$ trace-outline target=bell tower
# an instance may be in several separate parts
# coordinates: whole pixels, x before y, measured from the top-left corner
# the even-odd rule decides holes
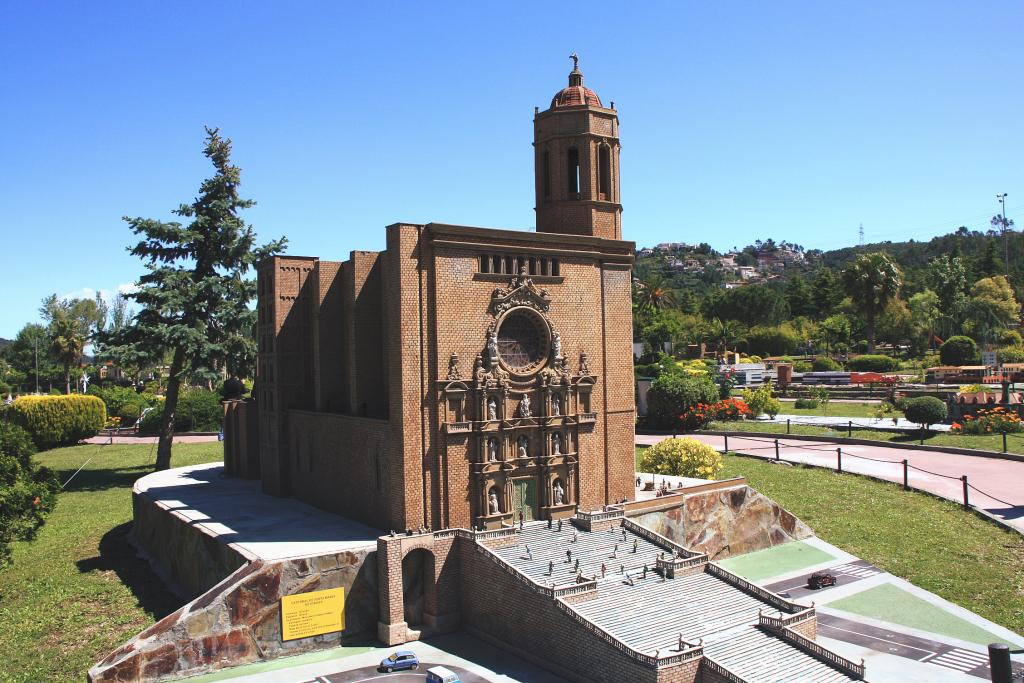
[[[583,75],[578,66],[578,56],[572,53],[574,67],[568,78],[570,84],[555,95],[548,110],[535,112],[534,127],[536,206],[536,228],[538,232],[584,235],[621,240],[621,213],[619,177],[619,138],[618,121],[614,106],[605,108],[597,94],[583,85]]]

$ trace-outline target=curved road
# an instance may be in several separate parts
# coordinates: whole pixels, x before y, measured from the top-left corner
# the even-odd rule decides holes
[[[910,486],[959,503],[963,503],[963,484],[960,477],[967,474],[970,505],[1003,522],[1024,534],[1024,460],[1018,461],[912,449],[898,449],[884,446],[844,444],[825,439],[813,441],[787,440],[785,435],[779,435],[779,457],[784,460],[836,469],[837,462],[836,448],[842,448],[842,470],[899,483],[903,482],[903,459],[908,461]],[[775,458],[774,438],[728,436],[729,450],[748,455],[769,459]],[[721,451],[724,447],[723,436],[696,433],[686,435],[708,444]],[[636,445],[651,445],[668,437],[664,435],[648,435],[636,434]]]
[[[426,669],[437,665],[436,663],[422,662],[418,670],[401,672],[385,673],[372,666],[321,676],[302,683],[372,683],[378,681],[389,683],[423,683],[426,679]],[[461,683],[488,683],[488,679],[483,678],[478,675],[456,666],[443,665],[458,675]]]

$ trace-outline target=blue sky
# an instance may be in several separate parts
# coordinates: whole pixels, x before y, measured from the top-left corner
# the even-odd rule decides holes
[[[123,250],[132,241],[121,215],[170,219],[170,209],[189,200],[210,170],[201,154],[203,124],[218,126],[235,141],[235,160],[243,169],[243,194],[259,202],[246,216],[264,238],[287,234],[291,253],[341,259],[352,249],[381,249],[388,223],[433,221],[526,229],[533,227],[532,113],[565,84],[572,50],[579,52],[586,83],[618,108],[621,123],[624,236],[644,246],[666,241],[708,242],[720,250],[770,236],[824,249],[855,243],[860,222],[868,240],[926,239],[963,225],[983,229],[997,208],[995,193],[1008,192],[1007,213],[1021,223],[1024,206],[1022,2],[455,3],[249,2],[7,3],[0,12],[0,212],[5,292],[0,310],[0,336],[9,337],[35,318],[42,296],[114,289],[137,278],[141,265]]]

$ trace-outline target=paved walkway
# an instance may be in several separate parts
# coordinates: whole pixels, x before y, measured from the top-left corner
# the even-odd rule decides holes
[[[898,449],[885,446],[840,444],[826,439],[811,441],[787,440],[785,435],[779,435],[779,457],[783,460],[833,468],[837,466],[837,448],[842,447],[842,470],[899,483],[903,482],[903,459],[909,461],[908,478],[910,486],[956,502],[963,502],[963,484],[960,477],[967,474],[969,486],[969,503],[974,507],[1006,523],[1024,534],[1024,461],[1017,461],[912,449]],[[729,450],[752,456],[773,459],[775,455],[774,438],[728,436]],[[725,437],[700,433],[688,435],[721,450],[725,449]],[[638,435],[635,440],[638,445],[650,445],[669,437],[662,435]]]
[[[785,414],[777,414],[773,419],[765,416],[757,418],[756,422],[779,423],[785,424],[789,419],[794,424],[800,424],[825,427],[838,427],[846,430],[851,422],[854,429],[913,430],[919,430],[921,425],[902,418],[897,418],[895,423],[891,417],[884,418],[864,417],[807,415]],[[952,426],[943,424],[936,424],[929,427],[930,432],[949,432]]]
[[[121,436],[99,435],[87,439],[82,443],[95,444],[153,444],[158,442],[159,438],[156,436],[129,436],[125,435]],[[184,434],[174,436],[174,443],[192,443],[218,441],[218,435],[190,435]]]

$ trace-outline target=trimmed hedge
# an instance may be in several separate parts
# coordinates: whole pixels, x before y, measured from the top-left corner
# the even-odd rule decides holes
[[[863,355],[854,358],[849,361],[848,366],[849,370],[857,372],[893,372],[899,368],[899,364],[898,360],[888,356],[875,354]]]
[[[199,388],[187,388],[180,392],[175,413],[175,432],[216,432],[221,428],[224,410],[218,393]],[[139,421],[139,430],[140,434],[157,435],[159,431],[165,404],[161,401]]]
[[[680,416],[688,409],[699,403],[712,404],[719,400],[718,389],[708,375],[693,376],[674,374],[663,374],[652,383],[647,396],[648,410],[647,422],[653,427],[680,427]]]
[[[105,404],[98,397],[78,394],[57,396],[23,396],[16,399],[4,413],[7,419],[28,431],[37,447],[43,449],[75,444],[81,440],[96,435],[104,427],[107,417]]]
[[[903,410],[907,420],[926,426],[933,424],[940,423],[947,418],[947,406],[943,401],[933,396],[923,396],[907,400]]]

